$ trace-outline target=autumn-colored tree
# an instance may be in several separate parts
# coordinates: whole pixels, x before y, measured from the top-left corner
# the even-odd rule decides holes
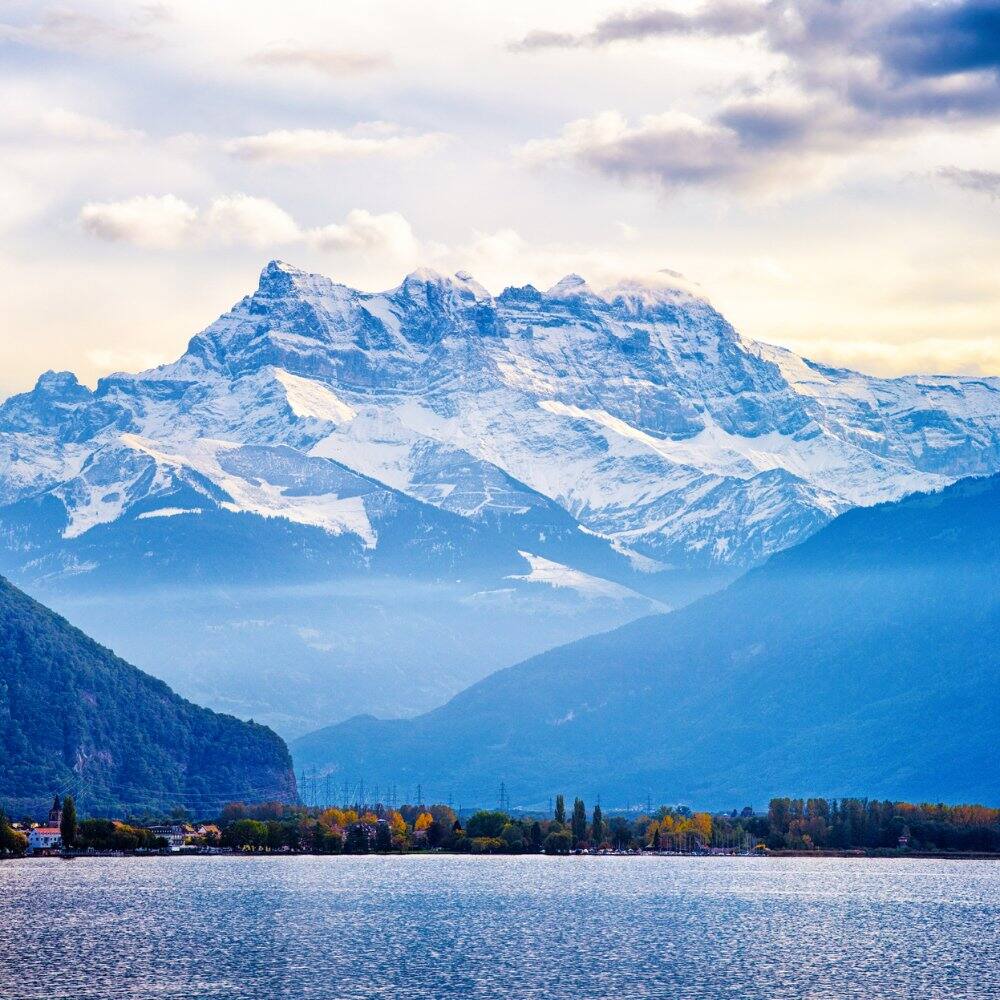
[[[409,829],[404,818],[400,812],[393,810],[388,813],[386,817],[388,821],[392,836],[392,844],[394,848],[403,849],[408,845],[409,837]]]
[[[414,831],[417,832],[428,830],[434,821],[434,818],[430,812],[422,812],[417,817],[414,823]]]
[[[690,822],[693,833],[700,839],[701,843],[707,845],[711,843],[713,825],[710,813],[700,812],[694,814]]]

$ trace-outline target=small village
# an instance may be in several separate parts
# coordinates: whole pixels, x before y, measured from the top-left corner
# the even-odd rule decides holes
[[[109,846],[99,849],[89,846],[82,851],[73,851],[74,845],[66,845],[67,818],[62,800],[56,796],[44,822],[32,823],[17,821],[10,823],[10,829],[25,839],[25,855],[32,857],[70,856],[74,853],[100,854],[104,855],[137,852],[176,853],[185,850],[222,850],[212,846],[213,842],[217,844],[220,836],[219,828],[213,824],[194,824],[183,822],[164,822],[138,826],[111,820],[93,820],[84,822],[101,825],[111,836],[106,838]],[[77,839],[75,828],[72,840]],[[71,825],[76,826],[75,817]]]

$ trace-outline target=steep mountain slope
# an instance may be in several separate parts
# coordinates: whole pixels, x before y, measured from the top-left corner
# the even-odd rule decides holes
[[[782,552],[723,591],[673,613],[648,618],[544,654],[479,682],[441,708],[416,719],[382,722],[363,716],[294,742],[295,765],[355,780],[417,782],[438,795],[450,793],[467,801],[493,801],[495,784],[504,779],[514,801],[539,803],[554,792],[600,794],[605,804],[645,801],[686,801],[721,807],[766,801],[771,794],[856,794],[930,801],[1000,801],[996,751],[1000,743],[1000,481],[999,477],[963,480],[938,493],[914,495],[898,502],[848,512],[798,547]]]
[[[211,815],[229,800],[296,800],[295,780],[287,747],[270,729],[194,706],[176,695],[162,682],[142,673],[0,578],[0,801],[13,814],[40,809],[57,792],[75,794],[78,807],[92,814],[122,814],[130,810],[166,810],[183,805],[199,815]]]
[[[670,274],[597,292],[572,275],[544,293],[529,286],[491,296],[469,276],[417,271],[388,293],[364,293],[274,261],[263,270],[257,290],[197,336],[177,362],[137,375],[109,375],[91,392],[68,373],[43,375],[35,388],[0,406],[0,571],[201,701],[271,721],[290,734],[364,709],[401,715],[428,708],[489,671],[544,648],[707,593],[773,553],[810,535],[839,512],[1000,468],[1000,380],[946,377],[878,379],[812,364],[779,349],[744,342],[706,300]],[[172,638],[168,655],[157,637],[164,623]],[[273,627],[263,642],[249,621]]]

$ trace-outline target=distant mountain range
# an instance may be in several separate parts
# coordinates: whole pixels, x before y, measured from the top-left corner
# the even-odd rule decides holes
[[[262,272],[258,289],[191,341],[179,361],[138,375],[111,374],[90,391],[68,373],[50,373],[0,407],[0,571],[199,702],[268,721],[289,735],[362,711],[407,715],[430,707],[487,673],[545,648],[674,605],[717,588],[776,551],[802,540],[843,511],[1000,469],[1000,379],[952,377],[875,378],[811,363],[779,348],[744,341],[700,294],[670,274],[597,292],[572,275],[544,293],[527,285],[492,296],[469,276],[417,271],[388,293],[367,294],[273,261]]]
[[[176,806],[186,807],[199,817],[213,816],[229,801],[297,800],[297,793],[287,746],[271,729],[212,712],[183,700],[164,684],[123,661],[0,577],[0,803],[12,816],[35,813],[48,806],[54,794],[73,794],[81,812],[122,816],[132,812],[167,813]]]
[[[360,717],[302,738],[291,745],[297,767],[351,781],[422,783],[426,795],[468,803],[493,802],[501,780],[514,803],[542,804],[554,793],[578,794],[614,807],[651,800],[719,807],[763,806],[771,795],[861,795],[918,801],[1000,803],[1000,476],[963,480],[941,491],[845,513],[810,539],[777,555],[724,590],[671,614],[648,617],[613,631],[566,645],[486,678],[436,710],[409,721]]]

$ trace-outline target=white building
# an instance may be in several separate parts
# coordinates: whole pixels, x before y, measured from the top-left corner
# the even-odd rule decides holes
[[[31,829],[28,835],[28,849],[31,854],[49,850],[60,850],[62,845],[61,832],[58,826],[41,826]]]
[[[168,849],[173,852],[179,851],[184,845],[185,839],[185,832],[183,826],[178,824],[165,824],[161,825],[154,825],[147,828],[157,837],[162,837],[167,843]]]

